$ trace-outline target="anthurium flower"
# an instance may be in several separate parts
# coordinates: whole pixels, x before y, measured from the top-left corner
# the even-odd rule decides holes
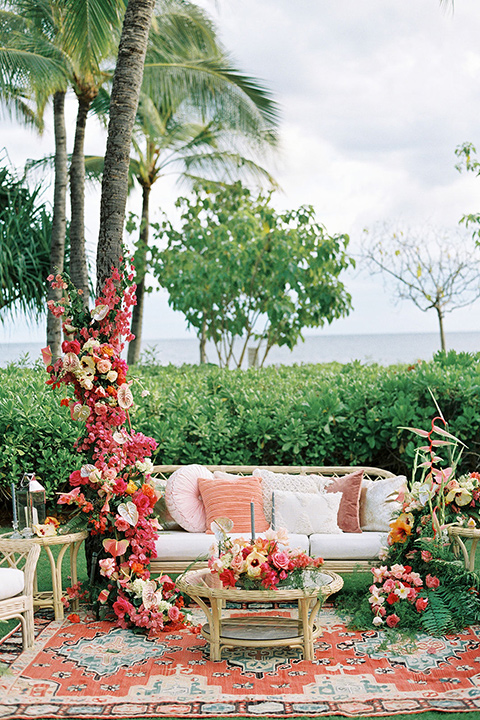
[[[42,358],[45,365],[47,366],[51,365],[52,361],[52,352],[50,346],[46,346],[48,347],[41,349]]]
[[[117,401],[119,406],[123,409],[127,409],[132,406],[134,401],[132,393],[130,389],[129,384],[124,383],[117,389]]]
[[[105,538],[103,541],[103,545],[106,551],[114,557],[122,555],[125,553],[130,544],[129,540],[125,539],[119,541],[115,539],[111,538]]]
[[[92,322],[95,321],[100,321],[104,319],[108,313],[110,309],[108,305],[103,304],[99,304],[94,308],[90,312],[92,318]]]

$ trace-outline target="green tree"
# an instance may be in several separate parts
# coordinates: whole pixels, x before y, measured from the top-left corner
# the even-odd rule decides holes
[[[239,182],[229,186],[197,185],[192,199],[180,197],[178,204],[182,211],[180,228],[176,229],[166,219],[158,229],[159,240],[167,241],[167,248],[156,255],[155,272],[160,282],[169,292],[169,305],[185,314],[188,325],[195,328],[200,339],[200,362],[206,362],[205,342],[213,340],[220,366],[241,366],[249,343],[255,342],[259,361],[262,365],[273,345],[285,345],[291,349],[302,337],[302,330],[307,327],[319,327],[349,313],[352,300],[338,276],[355,262],[346,254],[348,235],[328,235],[325,228],[316,221],[314,209],[308,205],[279,214],[271,204],[271,193],[254,195]]]
[[[49,268],[49,250],[52,219],[47,207],[40,200],[41,188],[38,186],[31,190],[20,180],[14,177],[6,167],[0,167],[0,322],[5,320],[6,312],[13,313],[20,311],[37,318],[44,311],[47,290],[45,281]]]
[[[366,265],[371,271],[384,273],[388,278],[388,288],[393,291],[399,300],[407,299],[413,302],[423,313],[432,310],[436,311],[439,327],[441,349],[446,350],[444,323],[445,315],[454,310],[470,305],[480,297],[480,252],[470,243],[463,233],[438,229],[431,227],[398,231],[387,225],[370,231],[365,231],[362,255]]]

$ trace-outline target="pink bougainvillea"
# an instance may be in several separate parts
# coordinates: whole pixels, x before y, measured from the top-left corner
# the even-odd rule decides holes
[[[71,420],[83,425],[83,431],[75,444],[76,449],[89,459],[70,476],[71,491],[60,496],[59,504],[76,505],[85,518],[91,535],[99,536],[99,552],[91,556],[96,565],[92,574],[97,606],[112,608],[121,627],[134,625],[156,632],[183,626],[186,622],[182,599],[175,590],[175,585],[165,576],[158,581],[150,580],[149,561],[156,556],[155,543],[159,526],[152,513],[156,500],[155,492],[150,482],[153,465],[150,459],[157,445],[156,441],[132,429],[128,412],[134,403],[132,381],[127,379],[128,365],[120,356],[125,343],[133,338],[130,332],[131,307],[136,303],[132,267],[122,262],[121,269],[114,269],[93,309],[85,309],[80,290],[76,289],[67,275],[48,276],[52,286],[63,291],[59,301],[48,301],[48,308],[55,315],[62,318],[65,339],[62,345],[63,356],[51,365],[52,355],[48,347],[41,351],[50,377],[47,384],[68,389],[68,396],[61,399],[60,404],[69,407]]]

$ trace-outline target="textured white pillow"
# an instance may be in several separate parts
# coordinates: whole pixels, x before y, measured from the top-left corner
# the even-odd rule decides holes
[[[271,523],[272,505],[272,491],[289,491],[299,493],[317,493],[318,491],[316,482],[312,476],[291,474],[277,473],[264,469],[256,468],[251,475],[261,478],[262,482],[263,507],[265,516],[268,522]]]
[[[360,524],[362,531],[389,532],[393,513],[401,509],[401,503],[396,501],[399,492],[406,487],[407,480],[405,476],[396,476],[391,478],[386,478],[375,480],[363,479],[362,484],[360,503]]]
[[[341,534],[342,530],[338,527],[337,520],[338,511],[342,497],[342,493],[332,493],[328,494],[284,491],[275,491],[275,524],[277,529],[284,528],[290,533],[311,535],[316,533]]]

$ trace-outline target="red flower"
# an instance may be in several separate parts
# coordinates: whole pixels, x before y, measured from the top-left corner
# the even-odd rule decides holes
[[[388,604],[392,605],[396,603],[399,599],[399,597],[396,593],[392,592],[386,598]]]
[[[395,614],[390,614],[386,619],[386,624],[390,627],[395,627],[400,621],[400,620],[399,616]]]
[[[67,616],[67,618],[68,620],[73,623],[79,623],[80,621],[80,619],[79,615],[75,613],[72,613]]]
[[[428,574],[425,579],[425,583],[428,588],[435,589],[439,587],[440,583],[438,577]]]
[[[428,604],[428,598],[420,597],[416,600],[415,606],[418,613],[423,612],[426,608]]]
[[[228,569],[224,569],[219,575],[220,579],[222,582],[224,586],[228,586],[233,587],[235,586],[236,580],[235,576],[232,570]]]

